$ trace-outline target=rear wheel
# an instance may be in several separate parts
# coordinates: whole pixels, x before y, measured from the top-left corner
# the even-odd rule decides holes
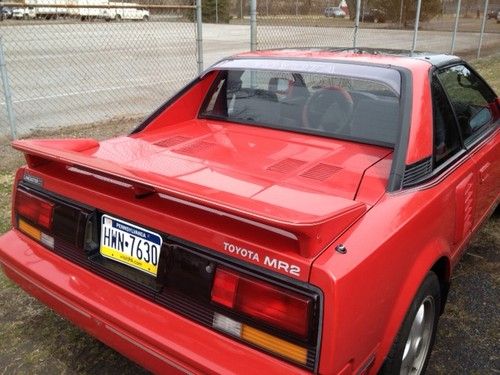
[[[412,303],[389,354],[381,370],[381,374],[419,375],[424,373],[427,366],[434,341],[439,315],[441,301],[439,280],[434,272],[430,272],[426,277],[419,289]]]

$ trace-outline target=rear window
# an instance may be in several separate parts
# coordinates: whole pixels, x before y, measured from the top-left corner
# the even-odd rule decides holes
[[[200,112],[200,117],[296,131],[310,132],[330,137],[357,140],[365,143],[394,146],[399,134],[400,75],[396,70],[376,67],[356,66],[342,64],[341,70],[334,67],[327,68],[334,74],[300,71],[253,69],[243,69],[238,66],[231,69],[220,69],[217,77],[208,93]]]

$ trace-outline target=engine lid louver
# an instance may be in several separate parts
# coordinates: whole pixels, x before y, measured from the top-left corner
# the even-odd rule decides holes
[[[288,173],[292,172],[296,170],[306,163],[305,161],[300,160],[291,158],[287,158],[280,161],[268,167],[267,170],[282,173]]]
[[[329,178],[341,169],[340,167],[322,163],[321,163],[302,173],[300,176],[312,179],[323,181],[327,180]]]
[[[187,141],[191,139],[190,138],[183,136],[174,136],[162,140],[156,143],[155,144],[155,145],[163,147],[171,147],[176,145]]]

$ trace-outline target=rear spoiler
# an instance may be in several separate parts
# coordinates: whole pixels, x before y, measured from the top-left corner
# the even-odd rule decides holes
[[[93,139],[61,139],[59,140],[19,140],[12,143],[14,148],[24,153],[29,167],[36,170],[37,166],[52,162],[68,167],[78,168],[101,176],[108,179],[114,179],[133,187],[137,196],[145,192],[158,194],[164,198],[174,200],[189,206],[245,223],[285,238],[295,244],[290,250],[306,258],[311,258],[317,255],[350,225],[366,212],[367,206],[362,203],[339,197],[334,199],[334,204],[325,215],[314,215],[283,208],[264,202],[256,202],[247,198],[231,196],[228,192],[214,195],[203,195],[187,182],[181,183],[174,178],[151,173],[144,170],[130,168],[118,162],[93,157],[92,153],[99,147],[99,142]]]

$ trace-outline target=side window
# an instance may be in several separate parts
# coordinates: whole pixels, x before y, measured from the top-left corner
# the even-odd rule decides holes
[[[449,103],[443,89],[438,80],[435,77],[432,82],[432,93],[434,140],[434,165],[438,166],[447,160],[460,150],[461,146],[460,138],[455,118]]]
[[[495,94],[487,87],[485,83],[466,67],[462,65],[457,65],[445,69],[439,72],[438,76],[451,102],[458,120],[463,139],[466,142],[479,132],[483,127],[492,121],[493,117],[490,104],[495,101]]]

